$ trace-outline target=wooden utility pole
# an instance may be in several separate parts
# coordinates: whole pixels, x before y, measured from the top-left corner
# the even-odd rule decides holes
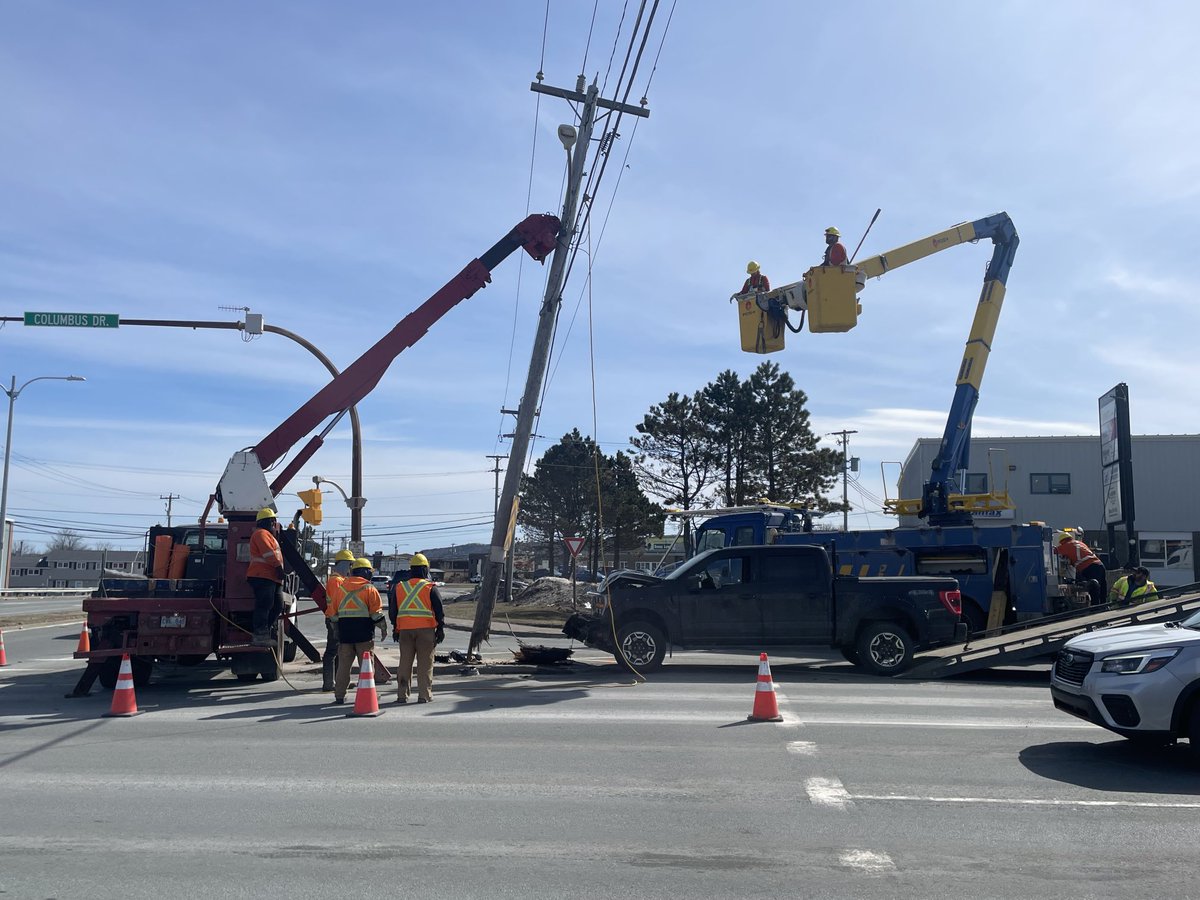
[[[530,90],[582,104],[578,130],[568,125],[559,125],[558,136],[571,158],[561,217],[561,228],[548,275],[524,391],[518,410],[503,488],[497,508],[488,556],[483,565],[483,575],[468,653],[477,653],[482,643],[490,638],[490,625],[506,554],[515,526],[519,489],[545,376],[570,251],[576,232],[576,219],[580,198],[580,191],[598,107],[647,118],[649,109],[600,98],[596,82],[586,87],[585,75],[580,74],[574,91],[533,82]]]
[[[848,449],[848,436],[858,432],[854,430],[843,430],[838,432],[828,433],[828,436],[840,437],[843,453],[842,465],[843,485],[843,532],[848,531],[848,491],[847,484],[849,464]]]
[[[177,495],[169,493],[168,495],[160,495],[159,499],[166,501],[167,528],[171,528],[172,508],[172,503],[174,499],[180,499],[180,495]]]

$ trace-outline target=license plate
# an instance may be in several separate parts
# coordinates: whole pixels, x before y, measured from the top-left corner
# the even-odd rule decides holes
[[[170,616],[162,616],[160,620],[160,627],[165,628],[184,628],[186,625],[186,616],[178,615],[172,615]]]

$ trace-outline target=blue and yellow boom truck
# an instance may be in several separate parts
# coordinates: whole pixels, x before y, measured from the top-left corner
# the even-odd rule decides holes
[[[786,332],[802,330],[805,315],[811,333],[845,332],[854,328],[862,311],[858,298],[867,281],[944,250],[967,243],[991,241],[994,246],[955,383],[954,394],[939,447],[920,497],[886,500],[887,512],[923,520],[922,526],[840,532],[814,531],[805,513],[771,503],[710,516],[696,529],[697,552],[736,543],[816,543],[836,553],[841,574],[882,575],[951,575],[961,588],[963,616],[973,632],[1060,612],[1078,603],[1073,588],[1059,583],[1051,545],[1052,529],[1040,523],[1007,526],[975,525],[973,514],[1013,508],[1006,491],[989,480],[994,490],[980,494],[966,493],[957,479],[968,468],[972,420],[1019,239],[1011,218],[1003,212],[965,223],[855,263],[812,267],[799,281],[765,293],[738,295],[742,350],[762,354],[784,350]],[[798,328],[788,321],[789,312],[801,315]]]
[[[280,495],[342,417],[376,386],[394,359],[418,340],[446,313],[489,283],[492,269],[516,250],[521,249],[542,262],[560,240],[560,221],[552,215],[531,215],[457,275],[253,447],[234,452],[197,525],[150,530],[144,579],[103,579],[97,592],[84,602],[92,649],[74,654],[88,663],[71,696],[84,696],[97,678],[109,689],[116,683],[121,656],[129,654],[135,683],[146,684],[157,660],[193,665],[213,656],[227,663],[240,680],[278,679],[282,664],[300,649],[315,663],[320,656],[296,626],[294,606],[268,648],[250,644],[254,595],[246,579],[250,538],[260,509],[278,509]],[[287,575],[297,581],[317,604],[306,612],[325,610],[324,587],[306,561],[293,531],[284,531],[280,540]],[[306,522],[319,523],[320,493],[301,491]],[[268,482],[266,473],[324,422],[324,426]],[[215,505],[224,523],[206,522]],[[377,668],[377,679],[387,680],[386,669]]]

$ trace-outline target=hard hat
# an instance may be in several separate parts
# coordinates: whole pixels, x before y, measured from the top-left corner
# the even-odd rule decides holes
[[[427,558],[424,554],[417,552],[410,558],[410,567],[424,567],[428,568],[429,562]]]
[[[1056,543],[1061,543],[1065,541],[1069,541],[1074,539],[1069,532],[1063,531],[1057,534],[1056,539]]]
[[[759,264],[755,261],[752,260],[747,263],[746,270],[747,274],[754,274],[760,270]]]
[[[825,234],[828,235],[840,236],[840,231],[835,227],[831,226],[825,230]]]
[[[261,521],[265,519],[275,519],[277,515],[273,509],[268,507],[260,509],[256,516],[256,521]]]
[[[363,569],[374,570],[369,560],[365,558],[358,558],[353,560],[353,569]]]
[[[354,561],[355,557],[351,551],[347,549],[338,550],[334,557],[335,562],[346,561]]]

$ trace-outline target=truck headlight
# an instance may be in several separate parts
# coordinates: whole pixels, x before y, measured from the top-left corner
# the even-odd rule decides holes
[[[1179,652],[1179,648],[1148,651],[1129,655],[1109,657],[1102,662],[1101,673],[1126,675],[1151,673],[1160,669],[1173,659]]]

